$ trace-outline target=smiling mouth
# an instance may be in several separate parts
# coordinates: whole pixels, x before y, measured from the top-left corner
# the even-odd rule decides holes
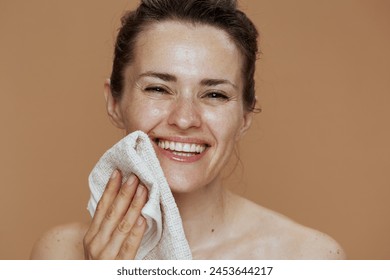
[[[203,153],[209,146],[210,145],[205,144],[185,143],[181,142],[171,141],[160,139],[156,138],[158,139],[155,139],[156,144],[162,149],[171,151],[174,155],[180,156],[189,157]]]

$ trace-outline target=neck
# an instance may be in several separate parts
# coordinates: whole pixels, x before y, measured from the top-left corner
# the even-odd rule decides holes
[[[211,242],[215,242],[213,236],[217,237],[219,230],[221,230],[225,223],[226,217],[226,204],[227,194],[218,178],[214,182],[203,188],[190,193],[174,193],[175,200],[178,206],[183,223],[183,225],[186,237],[193,252],[206,246]]]

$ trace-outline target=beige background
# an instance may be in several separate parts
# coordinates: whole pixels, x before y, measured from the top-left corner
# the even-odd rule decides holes
[[[390,31],[390,2],[386,0],[344,0],[320,1],[304,0],[250,1],[241,1],[241,6],[257,24],[261,33],[263,54],[258,65],[257,90],[263,112],[257,115],[251,131],[246,137],[240,148],[242,163],[228,182],[236,191],[261,204],[276,210],[304,224],[326,232],[338,240],[352,259],[390,259],[390,147]],[[87,175],[101,154],[122,136],[122,132],[113,128],[106,117],[102,88],[104,80],[110,73],[113,41],[122,11],[135,5],[134,1],[58,1],[46,0],[22,1],[0,0],[0,83],[1,105],[0,169],[1,175],[0,204],[0,259],[27,259],[33,243],[43,231],[57,224],[87,219],[86,203],[88,199]]]

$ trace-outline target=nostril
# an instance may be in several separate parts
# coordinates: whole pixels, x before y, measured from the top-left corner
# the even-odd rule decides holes
[[[171,111],[168,119],[168,123],[172,125],[174,125],[181,129],[187,129],[192,127],[196,127],[200,126],[201,122],[200,120],[201,118],[197,109],[193,103],[192,101],[178,101],[174,106]]]

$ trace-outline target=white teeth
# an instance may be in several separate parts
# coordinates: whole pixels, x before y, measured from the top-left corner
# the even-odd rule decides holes
[[[168,149],[176,152],[175,153],[175,154],[183,156],[191,156],[193,155],[189,153],[201,153],[206,149],[206,145],[204,144],[197,144],[183,143],[163,140],[159,140],[158,142],[158,146],[164,149]]]
[[[176,142],[175,145],[175,151],[182,151],[182,146],[184,146],[180,143]]]
[[[173,154],[181,156],[184,156],[189,157],[194,155],[190,153],[185,153],[173,151]]]
[[[183,151],[186,152],[190,152],[191,148],[191,145],[187,143],[186,142],[183,146]]]

